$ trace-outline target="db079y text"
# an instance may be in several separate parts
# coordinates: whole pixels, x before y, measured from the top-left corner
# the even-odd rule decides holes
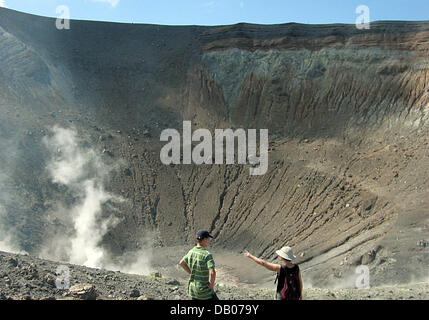
[[[229,315],[246,314],[246,315],[255,314],[255,316],[260,305],[231,305],[225,304],[227,305],[215,305],[214,308],[213,313],[216,315]]]

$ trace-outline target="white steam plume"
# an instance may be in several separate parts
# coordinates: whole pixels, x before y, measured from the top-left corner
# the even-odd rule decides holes
[[[0,172],[0,251],[20,254],[24,254],[28,253],[21,249],[17,240],[16,239],[16,230],[14,226],[10,225],[7,220],[7,213],[6,206],[14,204],[13,197],[11,197],[7,190],[7,186],[11,184],[10,180],[5,172],[7,172],[7,169],[4,169],[4,173],[1,169]],[[0,145],[5,154],[9,155],[14,155],[13,151],[9,146],[2,143]],[[9,165],[6,160],[7,159],[2,159],[2,164],[3,168],[9,167]]]
[[[74,228],[76,231],[76,236],[72,239],[71,244],[70,262],[91,267],[98,267],[102,264],[102,260],[105,255],[104,250],[99,246],[103,237],[107,232],[109,227],[113,227],[120,221],[113,216],[100,222],[100,215],[102,211],[101,205],[113,197],[105,192],[101,186],[96,187],[93,180],[88,180],[82,183],[85,191],[84,200],[73,209],[72,214],[74,218]]]
[[[0,226],[0,251],[19,254],[24,254],[28,253],[20,249],[12,239],[12,235],[8,233],[3,226]],[[0,211],[4,210],[3,209],[0,205]],[[2,214],[1,212],[0,215]]]
[[[52,182],[66,187],[73,195],[76,200],[69,209],[64,203],[56,204],[57,215],[69,218],[69,222],[67,226],[72,232],[70,237],[66,237],[62,231],[48,242],[55,245],[47,245],[40,254],[41,257],[57,260],[66,260],[71,263],[93,267],[105,268],[140,274],[147,274],[150,270],[151,249],[143,249],[135,253],[126,253],[113,261],[112,257],[101,245],[104,235],[119,223],[120,219],[113,215],[106,217],[103,213],[103,208],[110,207],[125,200],[104,190],[103,184],[114,167],[106,165],[99,154],[92,149],[81,145],[76,130],[60,128],[56,126],[50,131],[54,134],[44,139],[44,144],[50,151],[52,156],[47,168]]]
[[[112,195],[105,191],[102,184],[104,179],[111,169],[103,163],[99,155],[91,149],[81,147],[75,130],[56,127],[52,129],[53,137],[45,137],[44,143],[54,155],[47,167],[52,181],[68,188],[78,200],[68,211],[73,222],[74,234],[68,241],[63,240],[54,242],[67,247],[48,250],[56,254],[69,250],[68,255],[69,262],[90,267],[101,267],[106,254],[100,244],[109,227],[113,227],[120,220],[114,217],[102,218],[102,205],[111,200],[118,200],[119,198]]]

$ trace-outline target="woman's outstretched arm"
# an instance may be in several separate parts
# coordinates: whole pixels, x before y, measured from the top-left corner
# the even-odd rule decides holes
[[[252,255],[246,250],[244,250],[244,256],[249,258],[254,261],[258,264],[265,267],[266,268],[271,271],[273,271],[279,273],[281,268],[280,264],[278,264],[270,263],[260,258],[258,258]]]
[[[300,295],[299,300],[302,300],[302,296],[303,286],[301,275],[301,271],[299,271],[299,275],[300,289]]]

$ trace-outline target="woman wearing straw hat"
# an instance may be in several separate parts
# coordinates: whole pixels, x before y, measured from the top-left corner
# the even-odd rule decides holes
[[[260,258],[258,258],[252,255],[246,250],[244,252],[244,256],[249,258],[268,269],[268,270],[277,272],[277,278],[278,280],[276,294],[276,299],[281,300],[302,300],[302,280],[300,271],[298,265],[291,262],[297,258],[293,253],[293,249],[287,246],[275,251],[282,263],[278,264],[270,263]]]

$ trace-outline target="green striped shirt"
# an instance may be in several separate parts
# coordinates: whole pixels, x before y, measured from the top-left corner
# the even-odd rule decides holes
[[[208,252],[206,248],[202,247],[195,246],[184,256],[182,260],[186,262],[191,271],[190,278],[188,284],[188,295],[194,298],[203,300],[210,299],[212,296],[213,291],[207,287],[209,280],[209,268],[215,268],[215,263],[211,253]]]

